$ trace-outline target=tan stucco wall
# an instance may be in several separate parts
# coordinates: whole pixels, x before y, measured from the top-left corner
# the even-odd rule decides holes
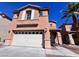
[[[50,24],[50,29],[58,29],[56,27],[56,23],[54,22],[50,22],[51,25],[52,23],[52,28],[51,26]]]
[[[71,31],[71,29],[72,25],[65,25],[66,32],[67,31]]]

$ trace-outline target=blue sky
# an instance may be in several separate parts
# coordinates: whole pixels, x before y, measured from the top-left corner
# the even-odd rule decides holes
[[[57,27],[58,27],[65,22],[65,20],[61,20],[61,16],[63,15],[60,11],[60,10],[65,9],[66,9],[66,7],[69,2],[0,2],[0,12],[2,12],[6,14],[7,15],[12,18],[13,14],[13,10],[17,10],[16,9],[28,4],[32,4],[37,5],[44,7],[50,6],[48,7],[50,7],[49,12],[49,20],[55,20],[57,23]],[[73,22],[71,20],[68,22]]]

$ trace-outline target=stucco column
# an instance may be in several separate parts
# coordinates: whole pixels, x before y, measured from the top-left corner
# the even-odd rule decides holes
[[[74,44],[73,45],[75,44],[74,40],[72,36],[72,34],[68,34],[70,42],[70,44]]]
[[[60,45],[62,45],[62,40],[61,33],[59,32],[57,32],[57,37],[59,46]]]
[[[43,47],[47,48],[51,48],[50,36],[50,32],[47,30],[48,31],[44,33],[44,44],[45,46]]]

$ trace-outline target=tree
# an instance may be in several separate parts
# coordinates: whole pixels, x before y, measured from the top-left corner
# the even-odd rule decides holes
[[[78,27],[79,29],[79,22],[78,24],[79,16],[79,3],[70,3],[69,5],[68,3],[66,10],[61,10],[62,14],[63,12],[63,17],[62,15],[61,19],[66,19],[66,24],[67,22],[68,21],[70,17],[72,17],[72,21],[73,21],[72,27],[73,31],[76,31],[75,35],[76,37],[75,41],[76,39],[79,44],[79,32],[78,34],[79,30]]]
[[[70,3],[69,5],[68,3],[66,10],[61,10],[62,14],[63,12],[63,17],[62,15],[61,19],[66,19],[67,22],[69,18],[72,17],[72,20],[75,24],[77,21],[77,17],[79,17],[79,3]]]

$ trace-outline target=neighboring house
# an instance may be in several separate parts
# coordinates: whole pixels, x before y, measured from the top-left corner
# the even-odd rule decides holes
[[[34,5],[29,4],[27,5],[22,7],[14,11],[14,13],[11,25],[10,31],[8,35],[7,36],[5,43],[7,45],[22,46],[36,47],[51,48],[52,45],[57,44],[62,44],[61,36],[60,31],[61,30],[57,30],[56,27],[56,22],[54,21],[49,21],[48,17],[50,9],[49,11],[49,8],[45,7],[42,7]]]
[[[1,41],[4,41],[5,40],[10,28],[11,20],[11,18],[10,18],[3,13],[0,12],[0,35]]]

